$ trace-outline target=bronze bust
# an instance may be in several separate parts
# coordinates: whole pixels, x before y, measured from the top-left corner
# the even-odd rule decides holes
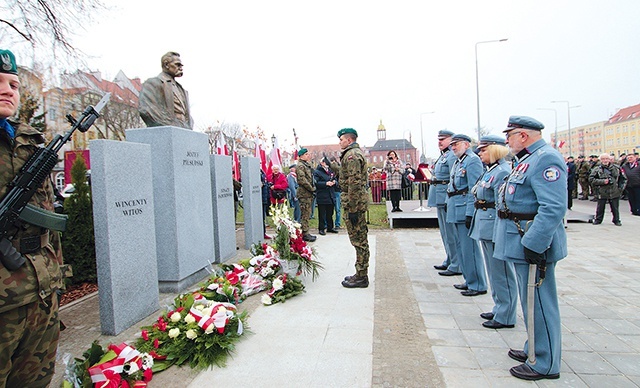
[[[161,126],[173,126],[188,129],[193,129],[193,121],[191,117],[188,99],[188,93],[175,79],[183,75],[183,65],[181,61],[180,56],[177,52],[168,52],[161,57],[162,72],[156,77],[147,79],[142,86],[139,98],[139,114],[148,127]]]

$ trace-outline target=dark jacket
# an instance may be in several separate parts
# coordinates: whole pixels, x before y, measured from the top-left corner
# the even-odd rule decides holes
[[[589,179],[590,184],[594,185],[597,190],[597,199],[610,199],[619,198],[626,185],[626,176],[621,173],[619,166],[613,163],[611,163],[607,166],[600,164],[594,167],[591,171]]]
[[[567,181],[568,179],[567,188],[570,192],[571,191],[575,189],[576,177],[576,166],[574,162],[567,162]]]
[[[319,164],[317,168],[314,172],[314,178],[316,182],[316,203],[322,205],[335,204],[335,186],[327,186],[327,182],[331,181],[336,182],[336,175],[331,169],[325,170],[323,166]]]

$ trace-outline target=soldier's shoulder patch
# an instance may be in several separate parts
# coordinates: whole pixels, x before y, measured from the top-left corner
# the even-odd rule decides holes
[[[551,182],[557,181],[558,180],[560,176],[560,172],[558,168],[552,166],[547,168],[543,171],[543,177],[546,181]]]

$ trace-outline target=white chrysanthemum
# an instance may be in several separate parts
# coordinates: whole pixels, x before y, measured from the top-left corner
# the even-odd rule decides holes
[[[141,354],[142,360],[142,368],[144,369],[148,369],[152,368],[154,364],[153,357],[147,353],[143,353]]]
[[[274,272],[271,268],[267,267],[266,267],[262,269],[260,274],[261,274],[262,277],[267,277],[273,274]]]
[[[270,296],[269,298],[269,295],[265,294],[263,296],[262,294],[261,300],[264,305],[270,305],[272,304],[272,300]]]
[[[273,281],[272,285],[274,289],[274,290],[278,291],[283,289],[284,284],[281,279],[278,278]]]

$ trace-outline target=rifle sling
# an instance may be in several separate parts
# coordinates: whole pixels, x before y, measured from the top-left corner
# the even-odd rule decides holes
[[[42,227],[47,229],[59,231],[66,231],[66,224],[68,216],[55,213],[39,208],[30,204],[27,204],[19,216],[22,220],[30,224]]]

